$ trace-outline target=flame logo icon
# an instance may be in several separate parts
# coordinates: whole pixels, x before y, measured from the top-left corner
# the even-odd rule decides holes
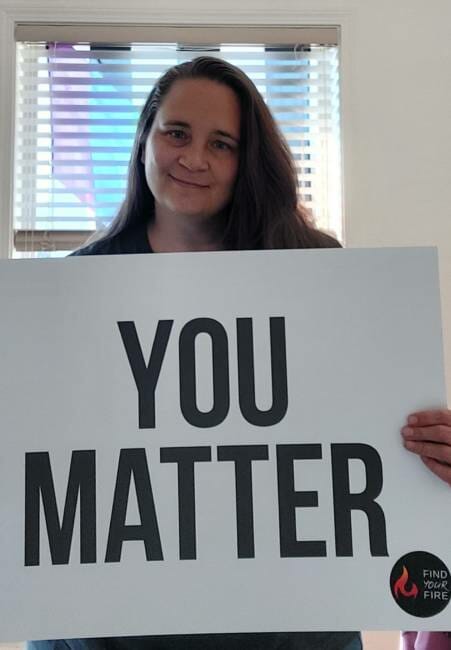
[[[418,596],[419,590],[416,584],[412,580],[411,583],[412,585],[410,589],[406,589],[407,582],[409,581],[409,575],[407,570],[405,566],[403,566],[403,570],[401,575],[399,579],[395,582],[393,588],[395,597],[399,600],[399,594],[406,598],[415,598]]]

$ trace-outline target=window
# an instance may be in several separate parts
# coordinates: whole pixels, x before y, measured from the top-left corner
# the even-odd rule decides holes
[[[209,28],[198,28],[193,42],[120,42],[28,39],[30,27],[17,41],[17,89],[14,216],[14,257],[61,255],[82,244],[95,230],[104,228],[114,216],[122,199],[126,181],[127,165],[139,112],[155,80],[170,66],[206,53],[223,58],[243,69],[253,80],[264,97],[290,146],[297,165],[300,198],[312,211],[319,226],[341,237],[341,196],[338,75],[338,50],[335,28],[325,32],[328,42],[323,44],[319,38],[288,42],[287,35],[293,39],[295,29],[284,30],[285,42],[277,44],[278,33],[270,45],[267,33],[263,43],[243,28],[248,40],[247,44],[235,43],[237,30],[215,34],[218,42],[200,46],[206,36],[212,37]],[[230,37],[228,41],[218,39],[221,35]],[[186,35],[187,30],[179,27],[180,34]]]

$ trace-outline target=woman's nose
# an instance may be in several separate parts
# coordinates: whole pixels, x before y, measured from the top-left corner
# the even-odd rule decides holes
[[[192,143],[184,148],[179,157],[179,163],[184,167],[190,171],[203,171],[209,168],[207,153],[203,144]]]

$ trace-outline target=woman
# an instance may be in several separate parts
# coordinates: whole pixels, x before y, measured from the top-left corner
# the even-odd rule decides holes
[[[128,231],[136,229],[147,230],[146,240],[138,252],[154,252],[182,250],[301,248],[340,246],[336,241],[313,228],[309,223],[305,209],[298,206],[296,173],[290,152],[262,98],[253,84],[240,70],[218,59],[202,57],[169,69],[155,86],[145,104],[139,120],[130,162],[126,196],[116,218],[100,241],[82,250],[77,254],[117,253],[122,251],[122,241],[132,244]],[[168,211],[164,192],[172,197],[178,194],[181,205],[174,204]],[[196,205],[208,198],[211,202],[209,206],[205,204],[196,219]],[[174,212],[189,210],[189,215],[182,215],[175,226]],[[216,181],[214,188],[200,188],[210,181]],[[220,182],[224,182],[220,199],[217,193]],[[229,178],[212,178],[225,173],[230,174]],[[177,180],[191,182],[183,186],[177,185]],[[215,128],[225,125],[231,133]],[[205,161],[195,158],[205,152]],[[171,231],[176,241],[168,237]]]
[[[74,254],[82,255],[192,251],[339,247],[337,240],[315,229],[309,221],[306,211],[298,205],[296,171],[288,148],[263,100],[253,84],[240,70],[218,59],[202,57],[171,68],[157,83],[144,106],[138,125],[130,163],[126,196],[117,217],[103,237]],[[323,632],[319,633],[240,634],[134,638],[31,643],[33,649],[63,647],[120,649],[139,648],[183,650],[278,649],[358,650],[362,645],[357,632]],[[443,473],[442,454],[448,454],[451,465],[451,413],[445,411],[417,414],[404,433],[415,446],[428,440],[427,453],[431,469],[439,475]],[[412,451],[419,453],[422,448],[411,446]]]

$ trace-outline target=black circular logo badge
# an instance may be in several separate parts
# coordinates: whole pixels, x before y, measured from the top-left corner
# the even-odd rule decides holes
[[[396,603],[406,612],[417,617],[428,617],[436,615],[444,609],[449,602],[451,590],[451,577],[448,568],[437,556],[421,551],[416,551],[405,555],[396,562],[391,572],[390,579],[391,592]]]

